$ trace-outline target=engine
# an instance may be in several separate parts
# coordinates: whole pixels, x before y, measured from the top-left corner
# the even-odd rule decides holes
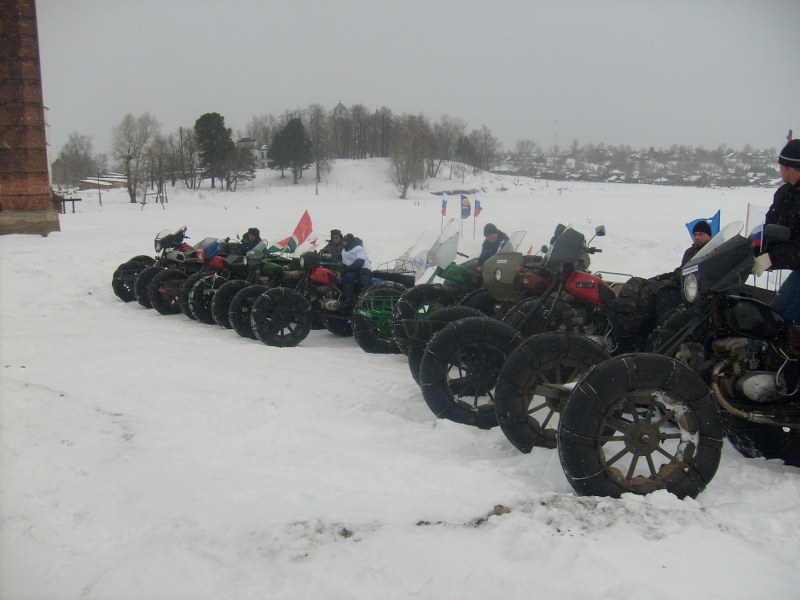
[[[740,337],[742,338],[723,338],[712,343],[713,361],[705,365],[712,368],[724,360],[730,365],[723,371],[724,375],[720,380],[720,388],[730,400],[742,402],[769,403],[783,400],[785,393],[783,379],[777,375],[782,364],[770,359],[775,356],[768,343],[762,340]]]

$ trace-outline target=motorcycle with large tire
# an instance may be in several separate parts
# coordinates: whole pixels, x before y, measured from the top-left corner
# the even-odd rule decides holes
[[[789,465],[800,466],[800,328],[777,315],[768,305],[752,297],[745,283],[754,263],[751,241],[741,236],[742,223],[725,226],[681,271],[685,305],[654,333],[651,353],[635,353],[614,357],[597,365],[578,383],[564,405],[558,432],[559,457],[568,480],[578,494],[616,496],[629,492],[643,495],[663,488],[680,497],[696,497],[712,479],[719,463],[724,437],[744,456],[780,459]],[[768,224],[763,235],[767,242],[788,239],[788,228]]]

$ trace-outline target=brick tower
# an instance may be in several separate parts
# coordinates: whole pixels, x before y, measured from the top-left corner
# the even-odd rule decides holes
[[[0,0],[0,234],[17,233],[34,233],[43,235],[60,230],[58,213],[53,205],[47,150],[35,4],[35,0]]]

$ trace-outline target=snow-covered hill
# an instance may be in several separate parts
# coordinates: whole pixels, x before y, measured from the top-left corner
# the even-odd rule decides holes
[[[519,454],[498,429],[485,432],[433,418],[400,355],[367,355],[351,340],[316,330],[296,349],[271,348],[216,327],[122,303],[111,293],[110,276],[118,264],[134,255],[151,253],[155,232],[186,225],[194,241],[206,236],[232,236],[256,225],[271,242],[290,234],[303,211],[308,209],[320,241],[334,227],[360,235],[375,264],[392,259],[413,246],[421,250],[437,237],[442,223],[440,191],[479,190],[483,215],[452,224],[463,229],[462,252],[475,254],[488,221],[506,231],[527,230],[524,246],[540,247],[560,221],[589,233],[601,222],[608,230],[592,268],[647,276],[674,268],[690,239],[683,223],[721,211],[723,223],[745,219],[748,205],[768,206],[771,189],[720,190],[536,181],[481,173],[461,180],[442,177],[399,201],[382,160],[338,161],[318,190],[309,174],[298,186],[267,171],[239,192],[171,190],[167,205],[131,205],[123,192],[84,192],[76,213],[61,216],[62,231],[46,237],[0,236],[0,598],[63,598],[342,598],[795,598],[800,587],[800,472],[775,461],[745,460],[726,444],[717,476],[696,500],[679,500],[665,493],[616,500],[575,496],[563,476],[555,450],[538,449],[529,455]],[[452,196],[446,218],[458,217],[458,195]],[[496,504],[510,509],[495,515]]]

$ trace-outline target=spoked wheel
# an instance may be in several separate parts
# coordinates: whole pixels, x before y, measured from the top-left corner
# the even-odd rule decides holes
[[[163,267],[154,265],[144,268],[137,276],[134,283],[134,290],[136,299],[138,303],[146,308],[152,308],[152,304],[148,294],[149,284],[156,275],[166,269]]]
[[[527,339],[511,353],[499,377],[495,392],[496,409],[501,428],[506,436],[518,450],[528,453],[535,446],[555,448],[557,440],[557,427],[564,404],[578,381],[595,365],[609,358],[609,354],[596,343],[581,335],[549,332]]]
[[[135,280],[138,274],[145,268],[154,264],[154,258],[147,256],[142,255],[134,257],[118,266],[112,277],[112,289],[117,297],[126,302],[130,302],[136,299],[134,287]]]
[[[723,430],[722,419],[710,390],[699,375],[678,361],[664,356],[651,354],[626,354],[608,360],[593,368],[579,383],[564,405],[558,432],[558,453],[567,479],[578,494],[618,497],[627,492],[641,495],[664,489],[681,498],[697,496],[714,476],[720,460]]]
[[[408,348],[421,320],[425,319],[434,312],[444,307],[441,299],[445,291],[441,284],[421,284],[408,289],[400,297],[395,307],[392,325],[392,334],[396,344],[402,353],[408,354]]]
[[[190,298],[191,291],[195,283],[207,275],[207,272],[200,271],[190,275],[186,280],[180,294],[180,300],[181,312],[189,318],[193,320],[197,320],[192,310],[189,298]]]
[[[220,278],[218,274],[209,274],[199,279],[192,287],[189,296],[189,303],[194,317],[200,322],[208,324],[214,324],[215,320],[211,310],[211,306],[214,296],[225,280]]]
[[[250,312],[255,301],[260,295],[266,291],[266,286],[260,285],[253,285],[244,288],[235,295],[230,304],[229,311],[229,321],[233,330],[242,337],[257,339],[256,335],[253,331],[250,319]]]
[[[423,355],[428,343],[436,333],[451,323],[468,317],[483,316],[477,309],[460,306],[452,306],[435,311],[425,319],[417,323],[414,335],[406,344],[409,368],[416,383],[420,383],[419,373]]]
[[[232,328],[229,316],[229,310],[230,304],[234,296],[240,291],[250,284],[243,280],[232,280],[224,283],[213,296],[211,303],[211,313],[214,320],[219,326],[228,329]]]
[[[271,346],[284,347],[295,347],[309,335],[311,322],[310,304],[300,293],[288,288],[278,287],[267,290],[255,300],[250,315],[252,330],[263,343]]]
[[[382,354],[399,353],[399,349],[392,338],[392,322],[395,306],[407,288],[399,284],[392,285],[378,284],[369,288],[360,296],[352,314],[351,323],[354,336],[357,343],[365,352]]]
[[[486,429],[496,426],[498,422],[495,412],[494,389],[498,375],[512,350],[522,342],[521,336],[510,327],[497,320],[486,317],[471,317],[451,323],[434,336],[425,350],[420,369],[420,386],[425,400],[432,412],[438,417]]]
[[[725,413],[725,426],[727,438],[740,454],[749,458],[782,459],[786,465],[800,467],[800,431],[751,422]]]
[[[180,312],[180,307],[179,296],[187,275],[184,271],[177,269],[169,268],[161,271],[153,277],[148,286],[148,294],[151,306],[160,314],[165,315],[172,314],[176,314]]]

